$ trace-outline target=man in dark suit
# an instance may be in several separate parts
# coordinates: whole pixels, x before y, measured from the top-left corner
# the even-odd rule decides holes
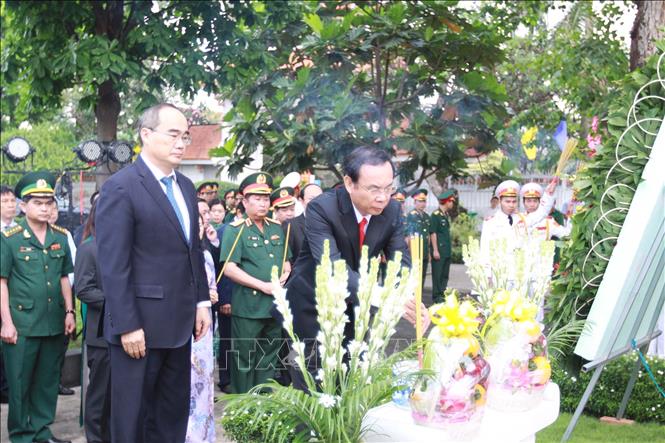
[[[386,151],[371,147],[359,147],[346,157],[343,162],[344,186],[327,192],[309,203],[305,220],[305,239],[287,287],[287,294],[293,314],[295,334],[306,343],[306,352],[310,354],[318,329],[315,296],[315,271],[323,252],[324,240],[330,240],[331,261],[342,259],[347,263],[349,294],[346,313],[350,320],[345,327],[345,336],[347,340],[352,337],[354,325],[354,307],[358,304],[357,295],[361,246],[368,245],[370,257],[375,257],[382,253],[389,259],[393,258],[396,252],[402,252],[402,265],[410,266],[410,257],[406,247],[400,215],[400,204],[390,198],[395,189],[393,188],[394,168],[389,155]],[[295,386],[299,388],[298,375],[296,370],[292,374]],[[315,358],[309,361],[312,370],[317,363]]]
[[[191,181],[173,169],[180,163],[186,146],[191,143],[186,117],[175,107],[168,104],[159,104],[146,110],[138,121],[139,139],[143,147],[141,154],[135,162],[112,176],[103,186],[97,207],[96,222],[99,267],[101,271],[105,296],[104,337],[108,341],[111,366],[111,436],[114,443],[143,442],[166,442],[181,443],[185,438],[189,412],[191,336],[200,339],[210,327],[210,301],[198,231],[198,215],[195,190]]]
[[[314,183],[311,183],[304,186],[301,190],[299,199],[303,208],[303,213],[296,217],[286,222],[282,225],[285,231],[291,226],[288,244],[292,255],[291,260],[291,264],[294,265],[301,249],[305,238],[305,217],[307,205],[315,198],[322,194],[323,191],[319,185]]]

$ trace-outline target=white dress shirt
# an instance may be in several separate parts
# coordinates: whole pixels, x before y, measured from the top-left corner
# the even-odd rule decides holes
[[[367,215],[363,216],[356,207],[352,204],[356,218],[358,225],[364,217],[367,221],[367,222],[364,228],[365,233],[366,233],[369,222],[372,216],[371,215]]]

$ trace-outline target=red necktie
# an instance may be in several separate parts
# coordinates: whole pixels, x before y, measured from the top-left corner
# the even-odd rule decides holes
[[[359,245],[362,247],[365,237],[365,226],[366,226],[368,222],[366,218],[364,216],[359,223],[358,225],[359,233]]]

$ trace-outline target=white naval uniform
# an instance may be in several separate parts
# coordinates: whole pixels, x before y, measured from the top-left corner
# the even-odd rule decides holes
[[[545,219],[549,214],[554,203],[554,196],[547,193],[545,193],[541,199],[540,204],[537,210],[529,214],[512,214],[512,226],[510,223],[509,216],[500,209],[492,216],[485,220],[482,227],[480,244],[481,254],[485,263],[489,266],[489,260],[490,242],[494,240],[506,239],[508,243],[508,250],[511,251],[518,247],[522,240],[528,238],[529,234],[529,230]]]
[[[572,224],[568,223],[563,226],[557,223],[551,216],[548,216],[528,229],[528,234],[531,239],[536,239],[542,241],[550,240],[553,237],[563,238],[569,236],[572,229]],[[518,216],[521,223],[527,223],[521,219],[525,215],[520,213]]]

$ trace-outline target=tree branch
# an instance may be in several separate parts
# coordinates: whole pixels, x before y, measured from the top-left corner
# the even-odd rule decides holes
[[[124,26],[121,32],[119,37],[119,41],[124,41],[128,34],[137,24],[132,24],[133,15],[136,9],[137,2],[132,0],[129,14]]]
[[[382,107],[385,102],[386,97],[387,93],[387,87],[388,79],[389,65],[390,59],[389,50],[387,50],[386,53],[385,65],[384,70],[383,88],[381,101]]]
[[[419,178],[405,184],[404,187],[407,187],[416,183],[419,187],[423,180],[425,180],[431,176],[434,175],[442,169],[439,167],[426,174],[425,175],[426,170],[424,169]]]
[[[405,98],[397,99],[385,103],[386,107],[401,103],[410,101],[418,97],[420,93],[424,90],[427,85],[428,84],[422,84],[422,85],[418,87],[414,93]]]

